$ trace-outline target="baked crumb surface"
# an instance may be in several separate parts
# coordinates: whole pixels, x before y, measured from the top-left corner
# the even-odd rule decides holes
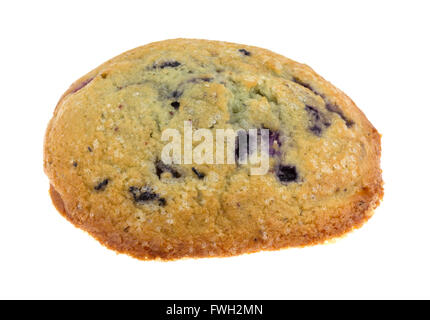
[[[46,132],[44,150],[44,168],[51,184],[51,196],[56,207],[69,221],[88,232],[108,247],[141,259],[175,259],[185,257],[229,256],[249,252],[315,244],[343,234],[363,224],[370,216],[382,197],[383,192],[380,165],[380,135],[349,97],[314,72],[311,68],[264,49],[237,44],[204,40],[176,39],[152,43],[127,52],[106,62],[74,83],[59,101]],[[217,129],[240,129],[267,128],[270,133],[270,170],[266,175],[249,175],[249,165],[222,165],[198,164],[166,165],[159,161],[164,144],[160,134],[167,128],[183,129],[184,121],[191,121],[194,128]]]

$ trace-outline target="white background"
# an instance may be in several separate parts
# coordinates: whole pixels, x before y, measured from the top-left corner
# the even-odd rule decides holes
[[[0,298],[61,298],[222,299],[351,298],[430,298],[430,218],[429,135],[430,129],[429,58],[430,8],[427,1],[232,1],[76,1],[2,1],[0,5],[0,116],[1,151],[0,198]],[[178,37],[199,38],[228,41],[260,46],[307,64],[350,96],[383,135],[382,164],[385,187],[385,198],[373,217],[364,227],[333,243],[308,248],[259,253],[232,258],[189,260],[170,262],[142,262],[106,249],[81,230],[75,228],[56,212],[48,195],[48,181],[42,170],[42,147],[44,131],[58,99],[72,82],[106,60],[126,50],[154,41]]]

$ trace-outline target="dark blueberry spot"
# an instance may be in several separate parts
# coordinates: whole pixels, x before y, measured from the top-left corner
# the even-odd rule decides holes
[[[92,148],[88,146],[88,148],[87,148],[89,152],[92,152],[93,151]]]
[[[191,83],[205,82],[209,82],[213,81],[213,78],[209,77],[195,77],[197,78],[193,78],[189,80],[187,81]]]
[[[315,107],[306,104],[305,109],[308,114],[310,121],[311,125],[309,127],[310,131],[314,133],[315,135],[320,136],[325,128],[329,127],[331,124],[329,120],[326,117],[320,110]]]
[[[312,120],[316,121],[320,121],[321,119],[320,111],[316,108],[308,105],[306,105],[305,109],[308,113],[312,119]]]
[[[328,102],[327,101],[326,97],[315,90],[308,84],[304,82],[297,78],[293,78],[293,81],[298,84],[310,90],[315,94],[321,97],[326,103],[326,109],[331,112],[338,114],[345,122],[346,126],[349,128],[353,126],[355,122],[351,120],[346,117],[343,112],[336,104],[332,104]],[[318,130],[319,129],[315,130],[318,131]]]
[[[326,109],[331,112],[338,114],[342,119],[345,123],[348,128],[352,127],[354,125],[354,121],[351,120],[346,117],[340,107],[335,104],[327,103],[326,104]]]
[[[140,188],[132,186],[132,187],[129,188],[129,192],[131,192],[136,202],[144,202],[153,200],[157,198],[158,196],[157,194],[151,191],[151,189],[144,187],[146,188]]]
[[[180,106],[180,103],[177,101],[175,101],[171,103],[171,106],[177,110]]]
[[[76,167],[78,166],[78,163],[75,161],[73,161],[73,166]]]
[[[306,83],[295,77],[293,78],[293,82],[294,82],[308,89],[314,93],[314,94],[322,97],[323,98],[324,98],[323,95],[322,95],[314,89],[312,88],[310,84]]]
[[[157,194],[147,191],[143,191],[145,192],[140,193],[138,197],[137,196],[137,201],[139,202],[143,202],[153,200],[157,198]]]
[[[309,126],[309,130],[314,134],[317,136],[321,136],[322,134],[322,128],[317,125],[315,125],[310,127]]]
[[[161,206],[165,206],[166,204],[166,199],[161,197],[161,198],[158,199],[160,207]]]
[[[181,63],[177,61],[166,61],[159,64],[154,64],[153,66],[154,70],[156,68],[164,69],[165,68],[173,68],[177,67],[181,65]]]
[[[192,170],[196,175],[199,179],[203,179],[205,176],[205,174],[200,172],[196,169],[193,167],[192,166]]]
[[[336,104],[332,104],[328,102],[324,94],[321,94],[315,90],[308,84],[303,82],[299,79],[297,78],[293,78],[293,81],[302,86],[310,90],[315,94],[319,96],[325,101],[326,105],[326,109],[331,112],[338,114],[345,122],[345,123],[348,128],[352,127],[355,123],[351,120],[346,117],[343,112]]]
[[[289,165],[279,165],[276,169],[276,174],[279,179],[282,183],[286,183],[296,181],[298,177],[297,171],[295,166]]]
[[[250,52],[245,49],[239,49],[238,51],[245,55],[246,56],[250,56],[251,54],[251,52]]]
[[[159,195],[155,193],[154,193],[152,189],[148,187],[141,187],[131,186],[130,188],[129,186],[129,191],[132,195],[135,202],[138,203],[144,203],[150,201],[156,200],[158,199],[160,205],[165,206],[166,202],[165,198],[159,197]]]
[[[159,178],[160,178],[162,173],[166,172],[170,172],[174,178],[178,178],[182,176],[181,175],[177,170],[170,166],[165,164],[160,160],[159,159],[156,163],[155,168],[156,166],[156,173]]]
[[[107,185],[108,185],[109,179],[104,179],[104,180],[95,186],[94,189],[98,191],[104,191]]]
[[[90,78],[82,82],[76,87],[73,89],[71,93],[74,93],[80,90],[90,83],[94,78],[93,76],[92,78]]]
[[[176,91],[173,91],[171,96],[176,99],[181,97],[183,93],[183,91],[178,90],[174,90]]]

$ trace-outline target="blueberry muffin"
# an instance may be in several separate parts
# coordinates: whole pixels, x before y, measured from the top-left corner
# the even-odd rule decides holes
[[[50,196],[60,213],[76,226],[85,230],[107,247],[140,259],[175,259],[187,257],[229,256],[258,251],[318,244],[359,227],[370,218],[383,195],[380,161],[380,135],[349,97],[306,66],[264,49],[231,43],[205,40],[175,39],[148,44],[122,54],[106,62],[74,83],[61,97],[46,131],[44,147],[44,169],[50,181]],[[214,132],[218,129],[267,129],[269,133],[269,171],[263,175],[250,175],[250,165],[237,163],[223,164],[167,164],[160,159],[165,142],[161,140],[163,131],[172,127],[182,134],[187,120],[195,128],[205,128]]]

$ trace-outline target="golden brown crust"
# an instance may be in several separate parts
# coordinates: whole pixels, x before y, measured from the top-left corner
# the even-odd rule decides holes
[[[76,221],[67,213],[62,198],[51,184],[49,192],[53,203],[56,208],[66,219],[77,227],[88,232],[101,244],[110,249],[130,256],[142,260],[151,260],[158,259],[167,261],[180,259],[186,257],[198,258],[207,257],[228,257],[239,254],[259,252],[262,249],[272,251],[283,249],[290,247],[303,247],[321,244],[328,240],[341,237],[355,229],[360,228],[372,215],[374,209],[378,206],[383,195],[383,191],[380,185],[375,185],[376,190],[369,192],[358,201],[349,215],[349,219],[339,225],[334,221],[330,222],[337,227],[331,228],[327,228],[327,222],[323,221],[320,226],[320,231],[317,237],[312,237],[304,238],[302,237],[292,238],[287,241],[274,243],[272,247],[267,247],[261,248],[258,244],[245,248],[235,253],[224,251],[208,256],[207,252],[203,250],[197,250],[191,256],[185,244],[177,250],[168,254],[157,246],[150,245],[144,248],[132,241],[116,236],[112,236],[108,233],[97,232],[92,226],[87,226]],[[374,194],[380,195],[375,199]]]
[[[379,162],[381,150],[379,134],[351,99],[308,67],[266,50],[254,47],[200,40],[178,39],[155,43],[129,51],[108,61],[78,80],[64,93],[56,107],[45,136],[44,169],[51,182],[50,195],[57,210],[76,226],[86,231],[107,247],[143,260],[158,259],[169,260],[187,257],[229,256],[251,252],[317,244],[342,235],[360,226],[369,219],[383,195],[382,180]],[[261,92],[271,87],[272,93],[263,93],[262,104],[273,98],[278,108],[284,108],[283,100],[286,93],[288,102],[300,106],[306,101],[338,105],[344,115],[356,122],[353,128],[347,128],[340,117],[331,112],[332,125],[321,139],[309,136],[302,128],[293,132],[295,148],[283,161],[296,161],[300,167],[306,180],[295,185],[277,186],[276,179],[250,177],[235,169],[212,169],[216,178],[208,177],[204,182],[183,178],[182,185],[168,184],[151,177],[148,181],[169,197],[166,209],[135,206],[127,193],[128,186],[150,175],[147,163],[140,170],[134,170],[133,152],[146,159],[146,151],[133,145],[130,152],[121,158],[115,158],[115,153],[104,148],[103,154],[97,150],[86,154],[89,138],[99,140],[102,145],[110,145],[119,139],[102,136],[95,130],[84,126],[87,118],[96,121],[95,115],[111,110],[93,103],[104,97],[100,92],[110,92],[102,82],[104,73],[111,76],[117,87],[121,87],[119,75],[129,72],[156,52],[175,48],[177,52],[183,46],[221,57],[220,61],[233,70],[230,75],[240,88],[252,89],[259,86]],[[206,96],[215,92],[218,98],[215,105],[220,111],[227,108],[226,90],[214,82],[207,88],[200,88]],[[253,53],[251,64],[246,65],[222,52],[244,47]],[[107,174],[113,181],[103,193],[95,192],[91,183]],[[259,108],[251,109],[248,119],[250,123],[262,117]],[[131,121],[119,129],[134,130],[135,125],[132,120],[143,115],[129,114]],[[282,130],[286,125],[269,119],[267,123]],[[153,154],[160,151],[151,142],[147,147]],[[74,93],[91,78],[94,84]],[[116,96],[108,102],[124,101],[124,96]],[[71,164],[73,159],[79,159],[79,166],[75,169]],[[191,105],[193,101],[184,93],[184,101]],[[261,73],[260,82],[252,78],[253,74]],[[303,81],[314,93],[299,86]],[[289,88],[287,93],[279,89],[282,84]],[[200,120],[198,114],[195,119],[204,121],[208,114],[203,114]],[[140,131],[132,131],[134,135],[141,135]],[[186,199],[178,200],[186,192]],[[174,225],[165,222],[174,219]],[[151,88],[144,92],[149,95]],[[86,112],[86,118],[80,115]]]

